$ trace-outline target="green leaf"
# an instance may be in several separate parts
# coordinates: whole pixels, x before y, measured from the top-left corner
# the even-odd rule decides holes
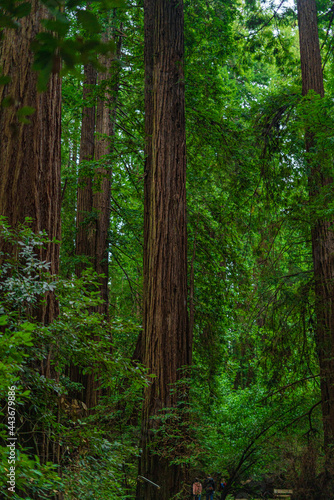
[[[0,326],[3,326],[7,324],[8,322],[8,316],[4,315],[1,315],[0,318]]]
[[[67,10],[68,9],[72,10],[74,9],[85,4],[86,4],[86,2],[82,0],[68,0],[66,3]]]
[[[21,18],[29,15],[31,10],[31,3],[29,2],[25,2],[20,4],[15,8],[14,14],[16,18]]]
[[[101,0],[101,7],[104,9],[108,10],[112,8],[123,8],[125,5],[125,1],[123,0]]]
[[[15,29],[19,26],[17,24],[11,17],[0,12],[0,28],[11,28]]]
[[[43,20],[42,23],[46,29],[50,30],[50,31],[58,33],[61,38],[65,37],[69,29],[70,25],[71,24],[67,21],[65,22],[62,20],[46,19],[48,20]]]
[[[84,29],[91,33],[97,33],[101,32],[102,29],[100,24],[95,14],[87,10],[81,10],[77,12],[77,18],[78,20],[81,24]]]
[[[32,115],[34,112],[35,114],[35,108],[29,107],[31,106],[25,106],[27,107],[23,107],[17,111],[16,116],[17,114],[18,119],[21,123],[28,124],[30,124],[30,120],[29,120],[25,117]]]
[[[49,65],[39,72],[38,77],[37,85],[37,89],[39,92],[43,92],[47,90],[48,81],[51,74],[52,68],[52,64],[49,64]]]
[[[100,53],[105,55],[109,53],[115,53],[116,49],[115,41],[111,40],[101,44],[100,43],[99,51]]]
[[[8,96],[2,100],[1,105],[4,108],[9,107],[15,103],[15,101],[12,96]]]
[[[35,108],[28,106],[27,106],[20,108],[17,112],[17,116],[20,117],[25,116],[29,116],[35,113]],[[26,329],[27,329],[26,326],[27,325],[26,323],[21,326]]]
[[[8,84],[11,80],[11,77],[9,76],[2,75],[4,76],[0,76],[0,85],[4,85]]]
[[[52,33],[44,32],[36,34],[36,40],[37,40],[41,43],[37,45],[37,47],[41,45],[42,45],[48,48],[53,48],[57,47],[58,43],[57,39],[55,37]],[[35,48],[35,43],[34,46]]]
[[[59,4],[61,3],[57,0],[41,0],[41,4],[42,3],[51,11],[57,11],[59,8]]]

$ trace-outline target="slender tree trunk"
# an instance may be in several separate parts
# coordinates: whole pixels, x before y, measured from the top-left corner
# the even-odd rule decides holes
[[[77,192],[76,245],[75,251],[77,256],[81,257],[85,257],[86,261],[76,265],[76,273],[79,278],[84,269],[94,265],[94,254],[95,250],[94,235],[94,225],[92,221],[93,202],[92,179],[88,162],[94,161],[96,108],[92,94],[96,90],[97,72],[91,65],[84,66],[83,101],[80,147],[80,160]],[[84,400],[88,409],[93,408],[97,403],[96,399],[93,395],[96,389],[94,374],[83,375],[80,366],[71,364],[70,369],[70,378],[72,382],[81,383],[84,388],[81,392],[75,391],[71,394],[71,398]]]
[[[102,64],[108,68],[108,72],[98,74],[98,80],[101,96],[98,100],[97,106],[96,129],[95,160],[98,164],[95,173],[93,191],[93,209],[96,214],[94,236],[94,253],[95,271],[99,274],[103,274],[104,278],[100,278],[100,292],[103,303],[98,307],[98,311],[107,318],[108,316],[108,277],[109,273],[108,256],[108,236],[110,220],[111,186],[111,181],[112,169],[109,155],[111,151],[110,142],[114,126],[111,119],[111,109],[110,111],[112,89],[110,89],[110,81],[111,77],[110,73],[111,61],[104,58]]]
[[[0,86],[0,103],[7,97],[12,103],[10,107],[0,107],[0,213],[8,218],[8,222],[15,227],[29,216],[33,220],[31,226],[34,232],[46,231],[50,240],[60,240],[60,151],[61,115],[61,81],[58,74],[52,74],[46,92],[41,93],[37,92],[37,74],[31,70],[33,55],[30,49],[30,43],[42,29],[40,21],[48,16],[47,10],[36,0],[32,0],[31,14],[19,21],[19,27],[15,30],[5,30],[1,46],[0,66],[4,74],[11,76],[11,80],[6,86]],[[40,258],[50,263],[50,272],[57,275],[59,264],[59,244],[51,242],[40,250]],[[46,298],[46,303],[37,310],[38,319],[45,323],[51,322],[57,314],[58,306],[53,294],[49,293]],[[24,124],[17,119],[17,110],[25,105],[35,108],[35,113],[29,117],[31,124]],[[0,250],[4,250],[2,242]]]
[[[327,466],[333,465],[334,441],[334,287],[334,244],[333,225],[332,221],[317,219],[312,224],[311,231],[315,286],[315,308],[317,320],[316,329],[316,338],[320,369],[323,425],[324,431],[324,443],[327,460]],[[323,98],[324,94],[323,77],[318,34],[316,4],[315,0],[297,0],[302,74],[302,85],[303,95],[307,94],[309,90],[313,90]],[[314,204],[322,188],[332,183],[332,178],[326,174],[326,167],[322,164],[309,160],[310,166],[309,183],[310,201]],[[306,129],[305,138],[306,150],[308,154],[317,147],[314,135]]]
[[[109,70],[98,74],[90,65],[85,68],[85,80],[84,97],[89,97],[93,85],[99,84],[99,96],[96,106],[85,107],[83,111],[82,129],[80,151],[80,161],[94,160],[98,165],[94,171],[94,176],[83,173],[79,178],[77,201],[77,231],[76,254],[80,256],[86,256],[97,273],[106,275],[100,281],[101,297],[104,303],[97,310],[107,318],[108,312],[108,235],[110,215],[111,183],[111,165],[109,155],[112,150],[112,139],[114,132],[116,113],[116,105],[119,83],[119,66],[117,61],[120,56],[121,44],[121,36],[117,46],[116,61],[111,61],[104,58],[99,62]],[[76,270],[79,277],[85,265],[79,265]],[[85,172],[85,165],[82,171]]]
[[[94,175],[88,173],[89,168],[86,162],[101,161],[108,152],[108,139],[110,131],[110,118],[104,89],[100,89],[100,96],[96,106],[91,104],[83,107],[80,150],[80,164],[84,163],[82,167],[83,174],[79,175],[77,197],[77,226],[76,255],[86,257],[86,262],[76,265],[76,272],[79,277],[85,268],[91,267],[100,274],[104,273],[105,277],[100,279],[101,293],[103,302],[96,310],[107,317],[108,307],[108,295],[107,291],[108,277],[108,268],[107,259],[105,255],[107,242],[106,236],[108,229],[110,194],[110,179],[105,173],[104,165],[94,170]],[[83,394],[79,395],[74,393],[72,397],[79,397],[84,400],[89,412],[97,405],[100,393],[98,380],[99,374],[99,367],[94,367],[93,371],[84,376],[79,366],[72,366],[70,368],[70,377],[72,381],[79,382],[84,386]],[[109,75],[103,72],[98,75],[96,71],[91,65],[87,65],[84,69],[85,78],[83,92],[84,103],[88,101],[93,90],[97,90],[96,84],[105,81]]]
[[[157,456],[151,446],[160,438],[154,434],[160,427],[159,416],[164,408],[177,410],[181,395],[174,385],[182,376],[181,367],[191,365],[191,341],[189,333],[187,313],[187,252],[185,175],[186,169],[184,94],[183,55],[183,0],[144,0],[145,36],[145,118],[146,138],[144,240],[144,325],[143,348],[144,363],[156,377],[145,391],[142,419],[142,451],[139,470],[141,475],[161,486],[159,491],[147,481],[138,486],[137,499],[151,500],[156,499],[169,500],[179,491],[184,477],[182,466],[169,464],[170,460],[176,457],[166,456],[169,443],[160,442],[158,449],[162,455]]]
[[[97,310],[108,319],[109,315],[108,278],[109,280],[109,264],[108,237],[110,222],[112,168],[110,156],[108,157],[113,151],[114,146],[113,142],[115,131],[117,100],[118,96],[120,72],[119,60],[121,56],[122,40],[122,36],[119,34],[116,45],[116,53],[113,60],[104,58],[101,62],[108,70],[106,73],[100,73],[98,77],[98,82],[100,86],[103,96],[97,103],[96,133],[95,150],[95,159],[99,164],[95,174],[93,193],[93,209],[98,215],[96,220],[95,241],[95,269],[98,274],[102,274],[105,276],[100,281],[100,290],[103,303]],[[105,41],[108,41],[108,34],[105,34]],[[122,23],[120,27],[122,31]]]
[[[108,237],[110,214],[111,184],[111,162],[108,156],[111,152],[116,116],[116,105],[119,83],[119,60],[121,48],[121,36],[117,45],[115,61],[104,59],[100,61],[109,71],[96,74],[94,69],[89,66],[85,69],[85,82],[89,87],[84,88],[84,97],[89,97],[93,85],[98,84],[99,97],[96,106],[84,107],[83,114],[80,153],[80,161],[94,160],[98,165],[91,176],[84,174],[79,178],[78,194],[77,198],[78,206],[78,222],[77,231],[76,254],[86,256],[88,263],[77,266],[76,272],[79,277],[84,268],[90,265],[99,274],[105,275],[100,280],[100,293],[103,302],[95,310],[108,320],[108,266]],[[79,397],[84,399],[88,409],[95,407],[98,402],[100,392],[98,387],[99,367],[95,367],[93,372],[84,377],[80,373],[80,369],[75,366],[71,366],[71,379],[82,383],[85,387],[84,394]],[[84,166],[83,171],[88,168]]]
[[[101,96],[97,101],[95,152],[95,160],[98,164],[94,177],[92,194],[93,200],[93,211],[96,215],[94,233],[94,263],[95,271],[100,275],[104,275],[99,280],[102,303],[97,307],[97,311],[107,320],[109,319],[109,294],[108,290],[109,272],[109,249],[108,237],[110,222],[112,166],[110,156],[112,150],[116,116],[116,105],[119,82],[119,68],[118,63],[114,64],[110,59],[102,58],[101,63],[107,68],[107,72],[99,73],[98,78],[99,91]],[[98,388],[98,380],[100,368],[97,366],[95,371],[89,375],[86,398],[88,407],[94,407],[97,403],[101,392]],[[120,57],[121,43],[121,37],[117,48],[116,60]],[[104,41],[108,41],[108,34],[105,34]]]
[[[92,178],[87,171],[89,170],[87,163],[82,166],[82,162],[88,162],[94,160],[95,130],[95,117],[96,109],[94,103],[89,101],[93,90],[96,85],[97,75],[96,70],[89,64],[84,67],[84,77],[83,93],[84,105],[82,113],[82,121],[80,147],[80,160],[78,185],[77,194],[77,224],[76,247],[76,255],[81,256],[86,256],[92,266],[94,255],[94,245],[92,224],[90,218],[93,207]],[[76,266],[76,274],[80,277],[82,270],[87,266],[81,263]]]

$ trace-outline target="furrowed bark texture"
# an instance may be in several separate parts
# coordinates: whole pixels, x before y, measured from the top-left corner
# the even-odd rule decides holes
[[[112,76],[108,73],[99,73],[98,82],[101,88],[102,97],[98,99],[97,107],[96,128],[95,159],[99,164],[95,171],[93,191],[93,208],[96,213],[95,226],[95,246],[94,250],[95,266],[95,271],[99,274],[104,274],[104,278],[100,278],[100,291],[103,304],[98,307],[98,312],[108,317],[108,274],[109,270],[108,261],[108,236],[110,217],[111,189],[111,178],[112,172],[110,159],[107,155],[111,152],[110,143],[110,138],[113,133],[114,127],[111,118],[111,91],[108,82]],[[105,60],[101,63],[106,65],[110,71],[110,61]]]
[[[150,372],[157,375],[145,392],[142,420],[142,453],[139,470],[141,475],[162,486],[159,491],[148,482],[138,483],[137,498],[148,500],[172,498],[180,489],[183,478],[183,468],[177,465],[169,466],[169,459],[155,455],[150,446],[158,439],[153,433],[159,426],[159,419],[151,419],[158,416],[163,408],[177,408],[180,396],[177,389],[172,390],[171,384],[175,384],[182,376],[180,368],[191,363],[191,340],[189,334],[187,314],[187,254],[185,173],[186,169],[183,56],[183,2],[178,0],[144,0],[145,29],[145,119],[146,135],[144,247],[144,322],[143,351],[144,361]]]
[[[119,60],[122,40],[119,36],[115,61],[104,59],[100,61],[109,71],[97,74],[91,66],[85,67],[85,77],[84,96],[88,97],[94,85],[99,84],[99,96],[96,106],[84,107],[83,114],[80,153],[80,161],[95,160],[94,171],[90,176],[83,174],[79,180],[78,193],[78,220],[76,254],[87,257],[87,263],[78,265],[76,271],[79,277],[85,267],[90,266],[99,274],[104,274],[105,278],[100,278],[100,292],[103,303],[93,309],[108,319],[108,235],[110,215],[111,193],[111,180],[112,172],[110,159],[107,155],[112,151],[116,116],[116,106],[119,83]],[[84,400],[90,412],[97,404],[100,394],[98,379],[99,375],[99,367],[95,368],[93,372],[85,376],[81,374],[79,367],[71,366],[71,380],[81,382],[85,388],[81,394],[73,395]],[[107,34],[103,37],[107,42]]]
[[[95,266],[95,228],[91,216],[93,209],[93,204],[92,175],[90,175],[88,164],[82,164],[94,160],[95,144],[95,133],[96,107],[91,94],[96,90],[97,76],[97,71],[90,65],[84,66],[84,75],[83,94],[84,106],[82,112],[82,117],[80,147],[80,158],[79,175],[77,193],[77,219],[76,256],[83,256],[87,258],[87,262],[76,265],[76,273],[79,278],[86,267]],[[81,383],[84,388],[82,391],[74,391],[71,395],[72,399],[79,399],[84,401],[89,411],[96,406],[98,397],[95,374],[91,373],[83,375],[80,366],[72,364],[69,369],[71,381]]]
[[[94,256],[94,237],[90,221],[90,217],[93,207],[92,180],[92,176],[87,174],[88,166],[83,167],[83,173],[80,173],[78,181],[77,200],[77,225],[76,248],[76,255],[81,256],[86,256],[92,265]],[[96,70],[90,65],[84,66],[84,75],[83,98],[85,104],[83,108],[82,115],[81,138],[80,143],[80,165],[84,162],[92,161],[94,158],[95,134],[95,119],[96,109],[93,102],[89,103],[89,99],[96,84],[97,76]],[[86,267],[85,263],[76,265],[76,274],[80,277],[82,270]]]
[[[31,70],[33,55],[29,49],[30,43],[41,28],[40,20],[48,16],[46,9],[35,0],[31,0],[32,8],[30,15],[20,20],[20,27],[16,30],[5,30],[4,39],[1,45],[0,65],[3,69],[3,74],[11,77],[10,83],[0,87],[0,102],[5,98],[11,98],[12,106],[0,108],[0,214],[6,216],[10,224],[15,227],[29,216],[33,219],[31,226],[34,232],[45,230],[50,239],[60,239],[60,179],[61,81],[58,74],[52,74],[47,91],[42,93],[37,92],[37,74]],[[46,248],[40,250],[40,259],[51,263],[50,272],[57,275],[59,263],[59,245],[51,242]],[[57,314],[58,306],[52,293],[46,296],[46,304],[37,311],[38,318],[45,323],[50,323]],[[31,124],[24,124],[17,119],[16,111],[23,106],[35,107],[35,113],[29,117]]]
[[[96,106],[84,107],[83,114],[80,153],[80,161],[94,160],[98,164],[94,168],[94,174],[90,176],[84,174],[80,176],[77,197],[77,208],[78,212],[76,254],[88,257],[88,261],[97,273],[106,275],[100,281],[101,297],[104,303],[98,307],[98,311],[107,317],[108,313],[108,235],[110,215],[111,193],[111,180],[112,172],[110,160],[107,155],[112,151],[112,139],[114,132],[116,113],[116,105],[119,83],[119,66],[117,60],[120,56],[121,42],[121,37],[117,46],[115,61],[108,60],[104,57],[100,62],[109,70],[98,74],[90,65],[85,68],[85,75],[84,98],[89,96],[93,85],[99,83],[99,96]],[[78,277],[88,264],[78,265],[76,270]]]
[[[109,313],[108,279],[109,275],[109,250],[108,235],[110,222],[112,167],[111,160],[108,156],[113,152],[114,146],[114,141],[117,103],[119,87],[120,69],[119,60],[121,56],[122,41],[122,37],[120,34],[117,39],[115,56],[111,59],[103,58],[100,62],[107,68],[107,72],[98,74],[98,83],[100,86],[101,98],[98,99],[97,107],[95,153],[95,160],[100,163],[96,169],[93,188],[93,210],[97,213],[95,232],[95,269],[98,274],[104,274],[105,277],[100,279],[100,288],[103,304],[98,307],[98,311],[108,319]],[[114,38],[106,32],[104,36],[104,42]]]
[[[334,426],[334,246],[333,223],[329,221],[317,219],[312,225],[311,229],[315,287],[315,308],[317,320],[316,331],[316,338],[320,369],[323,425],[324,431],[324,443],[327,459],[327,466],[333,466]],[[323,97],[324,93],[323,77],[318,34],[316,4],[315,0],[297,0],[302,76],[302,85],[303,95],[307,94],[309,90],[313,90]],[[332,178],[327,175],[323,165],[310,161],[309,188],[311,202],[315,202],[322,188],[332,183]],[[317,147],[314,136],[306,129],[305,137],[306,151],[309,152]]]
[[[95,169],[91,192],[92,198],[92,209],[94,214],[92,258],[94,266],[94,270],[99,274],[103,274],[104,277],[99,278],[100,288],[100,294],[103,302],[96,307],[96,311],[103,315],[104,318],[108,319],[108,276],[109,272],[108,265],[108,235],[110,215],[111,175],[111,166],[109,158],[106,157],[110,152],[110,138],[113,128],[111,120],[109,105],[110,98],[107,88],[107,82],[110,77],[109,73],[99,73],[98,78],[98,83],[100,87],[101,96],[97,102],[96,125],[95,148],[94,154],[96,162],[99,162],[99,166]],[[86,405],[90,410],[96,406],[101,395],[98,378],[100,373],[100,367],[96,364],[93,372],[87,375],[86,392]],[[110,69],[110,64],[105,60],[101,62]],[[99,337],[96,337],[95,341],[99,341]]]
[[[11,76],[11,80],[6,86],[0,86],[0,103],[6,98],[10,98],[10,106],[0,108],[0,214],[6,216],[10,225],[16,227],[28,217],[32,219],[31,228],[35,233],[45,230],[50,240],[60,238],[60,207],[61,123],[61,80],[58,74],[52,74],[46,91],[42,93],[37,92],[37,74],[32,71],[33,55],[29,48],[32,41],[37,34],[42,31],[41,20],[49,17],[46,8],[41,6],[37,0],[31,0],[31,15],[19,20],[19,27],[15,30],[4,30],[4,38],[0,47],[0,65],[3,69],[3,74]],[[20,444],[38,456],[42,464],[50,460],[59,463],[61,450],[59,445],[54,439],[50,439],[50,427],[42,422],[32,425],[31,420],[27,419],[20,424]],[[41,305],[34,311],[38,320],[46,324],[51,323],[58,314],[58,304],[53,294],[49,293],[46,297],[46,303]],[[59,245],[53,242],[38,251],[40,259],[50,263],[50,273],[58,274],[59,258]],[[30,123],[24,124],[18,120],[17,111],[24,106],[35,108],[35,113],[29,117]],[[41,374],[51,377],[51,366],[52,350],[41,363]],[[10,248],[1,241],[0,251],[10,251]],[[24,408],[29,413],[30,409]]]

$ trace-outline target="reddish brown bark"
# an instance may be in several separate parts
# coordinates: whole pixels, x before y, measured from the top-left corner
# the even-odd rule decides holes
[[[76,273],[79,278],[83,270],[94,265],[95,241],[95,237],[94,224],[92,220],[93,203],[92,176],[88,174],[90,169],[87,163],[94,160],[95,142],[95,132],[96,110],[92,93],[96,91],[97,71],[90,65],[85,65],[84,70],[83,95],[83,103],[80,148],[80,158],[79,173],[77,193],[77,211],[76,226],[77,230],[76,239],[76,255],[80,257],[85,257],[85,262],[81,262],[76,265]],[[97,389],[96,377],[94,373],[83,375],[81,366],[71,364],[69,369],[71,382],[81,383],[83,387],[82,391],[72,391],[71,396],[72,400],[78,399],[85,401],[86,406],[90,410],[96,406],[98,394]]]
[[[107,72],[100,72],[97,78],[95,70],[89,66],[85,70],[84,98],[89,96],[92,86],[98,83],[99,95],[96,106],[84,107],[83,114],[80,155],[80,161],[94,160],[96,164],[93,176],[82,175],[79,179],[78,194],[77,198],[78,206],[76,254],[86,256],[94,270],[99,274],[104,274],[106,278],[101,278],[101,296],[104,304],[98,307],[98,311],[107,317],[108,313],[108,235],[110,215],[111,178],[112,172],[109,155],[112,150],[112,138],[114,134],[116,105],[119,82],[119,68],[118,63],[101,57],[100,63],[107,68]],[[119,59],[121,47],[121,38],[120,36],[115,59]],[[81,265],[76,268],[78,276],[85,266]]]
[[[108,264],[108,237],[110,214],[111,182],[112,170],[109,154],[112,150],[112,139],[114,132],[116,113],[116,105],[119,81],[119,66],[117,60],[120,56],[121,44],[121,37],[119,40],[115,61],[100,58],[100,62],[108,71],[97,74],[91,67],[85,68],[85,77],[84,97],[88,97],[93,85],[98,84],[94,91],[99,93],[96,106],[84,107],[83,114],[80,155],[80,161],[94,160],[94,174],[89,177],[84,175],[79,179],[78,194],[78,226],[76,254],[87,257],[87,263],[77,266],[77,274],[80,275],[83,269],[88,266],[93,268],[97,273],[105,276],[100,278],[100,291],[102,302],[95,310],[108,320],[108,277],[109,273]],[[98,386],[99,368],[95,367],[93,372],[84,377],[80,373],[80,368],[72,366],[71,371],[71,379],[82,383],[85,388],[84,393],[76,396],[84,399],[88,409],[94,408],[98,402],[100,392]]]
[[[140,464],[140,474],[161,486],[159,491],[147,482],[138,487],[137,498],[168,500],[179,491],[183,480],[183,470],[181,466],[169,465],[170,457],[156,456],[151,446],[157,439],[154,432],[159,426],[158,416],[163,408],[177,409],[180,396],[178,390],[172,390],[172,386],[182,377],[181,367],[190,365],[191,359],[191,341],[189,333],[187,313],[187,252],[185,175],[186,171],[183,56],[183,2],[178,0],[144,0],[145,29],[145,118],[146,140],[144,230],[144,318],[143,351],[144,361],[150,372],[156,376],[145,392],[142,420],[142,454]],[[164,451],[162,442],[159,451]]]
[[[121,55],[122,39],[120,34],[116,46],[116,52],[113,60],[104,58],[100,62],[107,68],[107,72],[99,74],[98,81],[103,97],[98,100],[97,108],[96,129],[95,154],[95,159],[99,164],[95,172],[93,192],[93,209],[98,215],[96,220],[95,237],[95,269],[98,274],[103,274],[105,277],[100,279],[100,292],[103,303],[97,310],[108,319],[109,313],[108,280],[109,276],[109,249],[108,237],[110,222],[112,166],[110,156],[113,150],[113,138],[115,133],[116,111],[119,83],[120,70],[119,61]],[[106,42],[108,39],[108,34],[104,34]]]
[[[97,273],[105,275],[100,280],[100,289],[103,302],[95,310],[107,317],[108,311],[108,262],[107,239],[109,224],[110,198],[110,178],[111,172],[105,168],[106,156],[109,152],[109,143],[108,139],[111,129],[110,114],[107,101],[107,97],[104,89],[100,89],[100,96],[96,106],[92,105],[83,107],[80,150],[80,162],[99,161],[100,165],[94,171],[94,175],[85,174],[79,177],[77,196],[77,228],[76,255],[86,257],[86,262],[76,266],[76,272],[79,277],[85,267],[92,267]],[[84,389],[81,395],[74,393],[73,397],[83,398],[90,413],[97,404],[100,394],[98,381],[99,369],[96,365],[93,371],[84,376],[78,366],[71,366],[71,380],[82,383]],[[89,65],[84,68],[85,76],[83,93],[84,101],[88,100],[92,91],[97,89],[96,85],[107,81],[109,74],[101,72],[98,76],[95,69]],[[88,164],[82,164],[83,171],[88,170]],[[105,59],[102,63],[107,64]],[[96,337],[96,341],[100,340]]]
[[[95,171],[93,190],[93,209],[96,214],[94,233],[94,255],[95,271],[99,274],[103,274],[104,278],[100,278],[100,291],[103,302],[98,308],[98,312],[108,318],[108,277],[109,273],[108,256],[108,235],[110,219],[111,185],[112,168],[109,156],[110,152],[110,139],[113,132],[114,125],[111,120],[111,109],[110,111],[111,100],[109,83],[111,76],[109,72],[111,64],[105,58],[102,62],[108,68],[108,72],[99,74],[98,82],[102,96],[98,101],[97,106],[96,129],[95,158],[98,165]]]
[[[84,105],[82,113],[81,139],[80,142],[80,170],[78,182],[77,199],[77,224],[76,247],[76,255],[81,256],[86,256],[92,266],[94,255],[94,238],[92,226],[90,218],[93,208],[92,176],[87,174],[88,165],[81,166],[83,162],[93,161],[94,157],[95,135],[95,117],[96,109],[94,103],[90,102],[92,93],[96,84],[97,76],[96,70],[90,65],[84,67],[84,76],[83,93]],[[85,267],[84,263],[76,266],[76,273],[79,277],[82,271]]]
[[[315,0],[297,0],[299,33],[302,81],[302,92],[304,96],[312,89],[323,97],[324,95],[323,75],[321,63],[321,58],[318,34],[317,15],[316,3]]]
[[[58,74],[51,75],[46,92],[41,93],[37,91],[37,75],[31,68],[34,56],[29,47],[35,36],[42,30],[41,21],[48,17],[48,11],[36,0],[31,0],[31,15],[19,20],[19,27],[15,30],[4,30],[0,51],[0,65],[5,75],[11,76],[11,80],[6,86],[0,86],[0,103],[6,98],[10,98],[10,106],[0,108],[0,214],[6,216],[11,226],[16,227],[28,217],[32,218],[31,227],[34,232],[46,231],[50,240],[60,240],[60,215],[61,115],[61,80]],[[38,454],[42,464],[49,460],[56,461],[60,456],[60,447],[55,441],[51,442],[43,423],[32,428],[28,419],[21,424],[20,443]],[[51,323],[58,314],[58,304],[53,294],[48,293],[44,304],[35,309],[36,318],[45,324]],[[58,273],[59,259],[59,245],[53,241],[39,249],[40,260],[50,262],[50,272],[55,275]],[[17,111],[24,106],[34,107],[35,113],[29,117],[30,123],[26,124],[18,120]],[[50,377],[51,350],[46,358],[41,364],[41,372]],[[6,251],[4,242],[0,242],[0,251]]]
[[[317,319],[316,330],[316,340],[319,359],[321,382],[322,411],[324,434],[324,442],[328,466],[333,460],[334,432],[334,295],[333,291],[334,281],[334,244],[333,225],[332,221],[321,220],[316,218],[311,227],[313,264],[314,268],[315,292],[315,310]],[[315,0],[297,0],[302,77],[303,96],[307,94],[312,89],[322,97],[324,96],[323,77],[318,34],[316,4]],[[323,163],[313,161],[309,155],[310,172],[309,177],[310,200],[315,206],[317,197],[322,188],[332,183],[332,178],[327,175],[325,166],[326,158],[323,159]],[[316,150],[317,145],[314,136],[310,131],[306,130],[305,137],[306,151]]]
[[[91,192],[92,200],[92,208],[95,218],[93,227],[92,250],[92,258],[94,265],[94,270],[99,274],[105,275],[99,279],[101,298],[103,302],[95,310],[108,319],[108,278],[109,274],[108,267],[108,235],[110,214],[111,178],[111,166],[107,156],[110,152],[109,145],[109,138],[111,131],[111,126],[110,111],[108,105],[108,93],[101,91],[103,83],[107,81],[108,77],[108,73],[100,73],[98,76],[98,83],[100,87],[101,96],[97,102],[95,146],[94,157],[95,161],[99,162],[99,166],[95,169]],[[98,381],[100,370],[99,366],[95,366],[94,371],[88,375],[86,389],[86,402],[88,409],[93,408],[97,405],[100,395],[99,383]],[[95,341],[99,341],[99,337],[96,337]],[[106,59],[102,63],[107,64]]]
[[[30,216],[33,220],[31,226],[34,232],[46,231],[50,240],[60,239],[60,179],[61,81],[58,74],[52,74],[46,92],[41,93],[37,92],[37,74],[31,70],[33,55],[29,48],[30,43],[41,30],[41,20],[48,15],[45,7],[40,6],[37,0],[32,0],[32,9],[30,15],[20,20],[18,30],[6,30],[1,46],[0,67],[3,67],[3,73],[11,77],[10,83],[0,87],[0,103],[6,98],[11,98],[12,105],[0,108],[0,213],[8,218],[8,222],[14,227]],[[59,244],[52,242],[40,251],[40,259],[51,263],[50,272],[57,275],[59,263]],[[51,322],[57,314],[58,306],[52,294],[48,294],[44,305],[37,311],[38,319],[45,323]],[[30,118],[30,124],[24,124],[17,119],[17,110],[24,106],[34,107],[36,111]]]

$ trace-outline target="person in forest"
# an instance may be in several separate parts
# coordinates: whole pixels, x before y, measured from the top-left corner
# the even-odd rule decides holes
[[[213,500],[213,496],[215,491],[215,482],[211,475],[208,475],[204,483],[204,485],[206,493],[206,500]]]
[[[202,485],[198,478],[196,478],[192,486],[192,498],[195,500],[201,500],[202,486]]]
[[[220,482],[219,489],[219,490],[221,493],[221,500],[224,498],[225,498],[224,491],[226,490],[226,486],[227,484],[225,478],[222,478]]]

